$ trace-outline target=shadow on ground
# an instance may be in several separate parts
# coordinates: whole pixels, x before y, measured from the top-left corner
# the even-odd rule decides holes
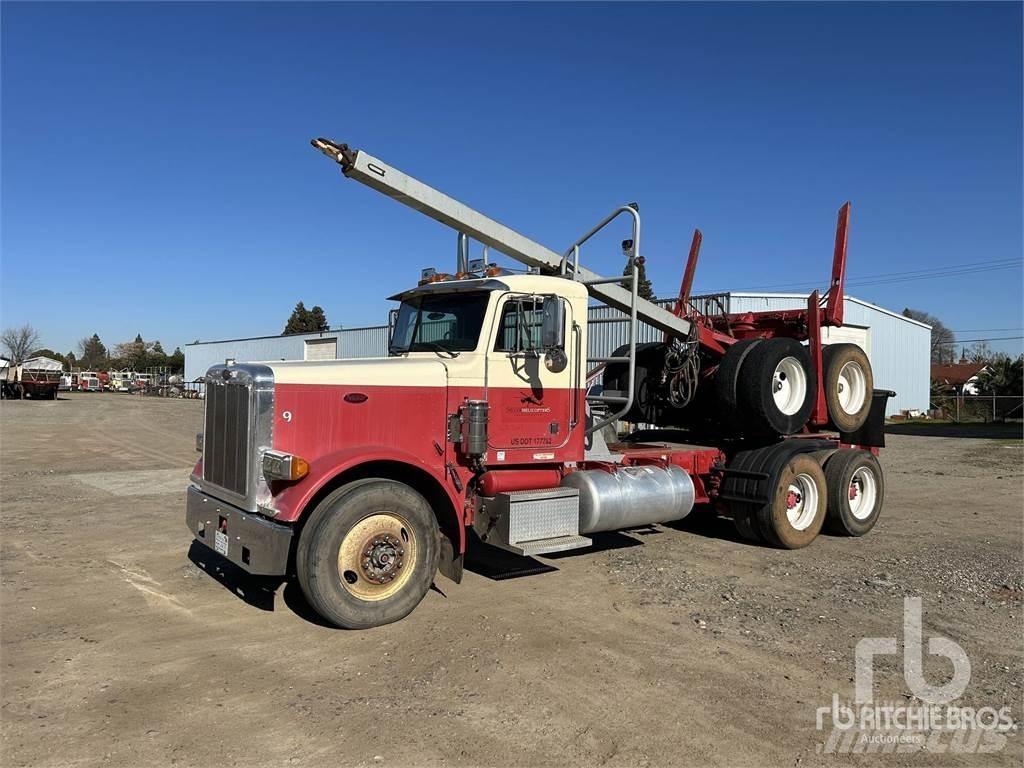
[[[993,439],[1022,439],[1024,435],[1024,426],[1021,422],[998,423],[963,423],[941,422],[908,422],[886,424],[885,430],[886,434],[952,438]]]

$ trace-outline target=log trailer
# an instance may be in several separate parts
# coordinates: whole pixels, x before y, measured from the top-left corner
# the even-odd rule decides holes
[[[672,310],[639,297],[637,272],[641,259],[641,216],[635,203],[619,207],[559,254],[367,154],[324,138],[311,144],[339,164],[343,174],[457,230],[457,267],[452,275],[426,270],[418,284],[391,297],[399,302],[388,357],[368,360],[296,361],[217,365],[208,370],[204,432],[197,436],[198,460],[187,493],[186,523],[197,541],[254,575],[295,576],[311,606],[331,625],[362,629],[398,620],[416,608],[438,572],[459,583],[467,546],[491,545],[525,556],[585,548],[596,533],[678,521],[697,509],[731,518],[743,539],[793,550],[808,545],[822,529],[857,537],[872,529],[881,511],[885,484],[878,460],[887,391],[874,390],[869,360],[854,344],[822,345],[822,328],[842,325],[849,203],[839,210],[831,284],[826,294],[811,293],[805,310],[730,314],[699,309],[690,295],[702,235],[696,231],[678,299]],[[629,221],[631,237],[622,243],[627,274],[606,278],[582,266],[581,251],[590,238],[620,217]],[[588,308],[595,300],[622,311],[629,341],[609,357],[587,359]],[[490,248],[528,267],[528,274],[513,274],[487,261]],[[664,334],[658,343],[637,343],[641,321]],[[655,427],[620,437],[612,428],[623,420]],[[590,366],[603,367],[601,392],[586,390]],[[485,258],[470,261],[470,239],[483,243]]]

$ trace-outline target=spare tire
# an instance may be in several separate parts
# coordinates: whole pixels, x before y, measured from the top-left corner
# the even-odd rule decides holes
[[[660,342],[649,342],[636,344],[635,361],[635,390],[633,406],[622,418],[628,422],[653,424],[659,426],[670,426],[671,420],[666,420],[665,407],[661,401],[657,388],[657,382],[664,367],[666,345]],[[628,363],[608,363],[602,378],[604,392],[619,392],[626,393],[628,389]],[[626,357],[629,353],[629,345],[623,345],[612,353],[612,357]],[[617,411],[621,405],[616,403],[608,403],[611,412]]]
[[[762,338],[743,339],[729,347],[715,374],[714,381],[715,396],[718,415],[723,425],[736,431],[744,424],[738,402],[739,394],[738,383],[743,363],[756,346],[761,343]]]
[[[843,343],[826,345],[822,351],[823,383],[830,424],[840,432],[854,432],[862,426],[868,417],[872,403],[873,377],[869,359],[864,351],[856,344]]]
[[[794,339],[786,338],[765,339],[750,351],[740,370],[737,386],[740,403],[745,421],[745,431],[759,434],[788,435],[801,431],[810,416],[816,397],[815,379],[811,374],[810,358],[807,349]]]

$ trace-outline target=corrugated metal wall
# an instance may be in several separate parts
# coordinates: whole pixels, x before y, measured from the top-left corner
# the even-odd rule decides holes
[[[287,360],[304,360],[305,339],[338,338],[339,355],[344,355],[345,345],[339,330],[330,332],[302,334],[207,342],[185,345],[185,373],[186,381],[192,381],[204,375],[210,366],[224,363],[226,359],[233,359],[239,362]]]
[[[930,328],[854,298],[846,297],[845,321],[851,325],[871,328],[871,347],[870,354],[876,387],[895,390],[898,395],[889,402],[888,415],[909,409],[925,410],[929,407],[930,345]],[[312,334],[267,337],[185,345],[186,377],[190,381],[203,375],[208,368],[229,358],[239,361],[303,360],[305,339],[338,337],[338,354],[341,359],[380,357],[387,355],[389,326],[383,325]],[[590,309],[589,357],[610,356],[615,349],[628,341],[628,324],[625,313],[601,305]],[[728,295],[728,312],[798,309],[806,307],[806,297],[798,295],[733,293]],[[641,322],[638,337],[640,342],[660,341],[663,333]],[[658,303],[671,306],[672,300]]]

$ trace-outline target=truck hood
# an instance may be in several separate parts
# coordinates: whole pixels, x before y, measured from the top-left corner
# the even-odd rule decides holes
[[[447,384],[448,374],[445,364],[439,359],[394,357],[352,360],[302,361],[269,361],[262,364],[272,368],[275,384],[345,385],[368,386],[389,386],[442,387]]]

